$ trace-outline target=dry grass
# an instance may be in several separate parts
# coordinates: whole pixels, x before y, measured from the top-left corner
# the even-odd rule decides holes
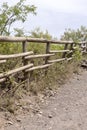
[[[38,93],[42,92],[46,89],[52,89],[50,90],[56,89],[61,86],[61,85],[65,83],[66,80],[72,76],[73,72],[76,73],[78,72],[78,68],[79,68],[77,63],[73,61],[68,61],[70,62],[64,61],[66,62],[57,63],[50,67],[46,69],[40,70],[35,70],[31,76],[30,81],[29,87],[28,85],[26,89],[24,86],[25,85],[20,84],[20,86],[18,86],[12,83],[12,80],[8,85],[8,86],[3,88],[2,90],[1,88],[0,101],[0,106],[1,110],[8,111],[9,111],[9,112],[14,114],[17,109],[19,109],[19,106],[15,105],[19,102],[20,98],[23,98],[23,95],[29,95],[29,93],[31,93],[35,95],[38,95]]]
[[[33,75],[33,80],[34,81],[30,82],[29,90],[35,94],[38,94],[38,92],[42,91],[47,88],[50,89],[56,89],[54,88],[58,89],[56,88],[61,86],[60,85],[64,84],[67,79],[71,77],[73,73],[78,73],[79,67],[76,63],[72,62],[67,62],[69,63],[65,62],[66,63],[62,62],[64,63],[59,63],[54,65],[54,66],[48,68],[46,76],[45,74],[45,70],[43,70],[39,71],[39,74],[36,73],[38,73],[37,70],[34,74],[36,75]]]

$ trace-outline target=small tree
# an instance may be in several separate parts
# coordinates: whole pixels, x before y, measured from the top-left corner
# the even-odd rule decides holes
[[[64,33],[61,37],[61,40],[72,40],[76,42],[83,41],[87,40],[87,28],[85,26],[81,26],[80,28],[76,30],[70,29],[66,29]]]
[[[83,26],[82,25],[79,29],[75,30],[69,29],[65,30],[64,34],[62,35],[61,40],[73,41],[78,43],[79,42],[86,41],[87,39],[87,28]],[[82,60],[82,54],[79,50],[79,45],[76,50],[75,50],[73,55],[75,62],[76,63],[77,63]]]
[[[36,14],[35,10],[36,12],[36,7],[33,5],[26,5],[25,2],[27,0],[20,0],[19,2],[12,6],[10,6],[6,3],[3,3],[0,10],[0,35],[10,35],[10,31],[11,27],[15,22],[20,21],[23,23],[25,22],[29,13]]]
[[[29,33],[31,33],[31,37],[36,38],[41,38],[48,39],[48,40],[52,39],[52,37],[48,32],[48,30],[44,31],[44,32],[38,27],[36,28]]]

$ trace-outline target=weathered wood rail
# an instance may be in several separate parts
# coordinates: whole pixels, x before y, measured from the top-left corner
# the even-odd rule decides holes
[[[69,61],[73,59],[72,55],[74,50],[76,49],[77,43],[76,43],[72,41],[64,41],[50,40],[34,38],[17,37],[6,37],[0,36],[0,44],[7,43],[5,44],[9,44],[9,42],[14,43],[15,41],[15,45],[17,43],[22,43],[22,52],[17,54],[3,55],[0,53],[0,65],[4,64],[5,63],[6,65],[7,60],[9,60],[10,58],[10,60],[14,58],[14,59],[17,58],[21,57],[22,59],[22,66],[8,71],[6,72],[4,72],[4,71],[0,73],[0,83],[5,82],[8,77],[17,73],[21,71],[23,71],[24,75],[24,80],[27,80],[28,82],[30,81],[26,79],[29,79],[29,74],[30,72],[35,70],[47,68],[57,62],[61,62],[66,60]],[[28,42],[35,43],[40,43],[38,44],[44,43],[46,47],[46,50],[44,54],[36,54],[36,56],[32,50],[28,52],[27,47],[27,43],[30,43]],[[34,63],[31,63],[31,59],[35,59],[38,58],[44,58],[44,64],[36,66],[35,67]],[[51,50],[50,47],[51,44],[61,45],[64,46],[64,49],[60,50]],[[60,58],[56,59],[50,59],[50,57],[54,56],[58,53],[62,53],[62,56]],[[79,44],[80,47],[83,44],[87,44],[86,42],[81,42],[77,44]],[[85,51],[86,49],[87,51],[87,46],[85,46]],[[70,54],[68,58],[67,55],[67,54]],[[84,49],[82,50],[83,52],[84,50]]]

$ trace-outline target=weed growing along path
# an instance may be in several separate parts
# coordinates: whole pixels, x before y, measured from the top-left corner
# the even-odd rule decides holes
[[[40,109],[35,113],[31,114],[27,112],[27,113],[23,115],[19,115],[17,118],[17,121],[13,122],[14,123],[10,122],[7,125],[6,123],[4,130],[86,130],[87,128],[87,71],[82,72],[82,74],[78,75],[74,75],[66,84],[60,87],[57,91],[58,92],[52,93],[51,92],[50,97],[48,97],[43,101],[40,104]]]

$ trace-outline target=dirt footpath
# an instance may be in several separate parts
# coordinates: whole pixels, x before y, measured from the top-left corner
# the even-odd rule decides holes
[[[56,92],[50,95],[50,97],[47,97],[46,100],[41,103],[39,107],[40,107],[40,110],[35,113],[32,114],[28,113],[24,115],[20,115],[16,118],[20,119],[16,121],[18,122],[10,122],[6,125],[5,126],[4,130],[87,130],[87,71],[84,71],[81,75],[77,75],[73,76],[73,78],[68,81],[69,82],[59,88]]]

